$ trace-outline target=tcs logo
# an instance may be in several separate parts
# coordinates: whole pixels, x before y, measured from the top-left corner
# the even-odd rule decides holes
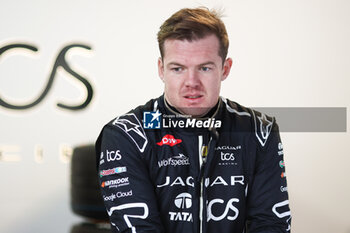
[[[225,201],[221,199],[214,199],[210,201],[209,202],[207,205],[207,210],[208,212],[207,217],[208,215],[207,222],[208,222],[212,220],[215,221],[220,221],[226,218],[231,221],[233,221],[238,218],[239,212],[238,208],[234,206],[234,203],[238,203],[239,201],[239,199],[235,198],[231,198],[226,204]],[[212,210],[212,209],[214,205],[226,205],[224,212],[220,214],[216,213],[216,215],[215,216]]]
[[[15,110],[25,110],[33,107],[40,103],[46,96],[49,92],[53,85],[58,69],[61,68],[71,75],[69,77],[76,79],[85,86],[86,90],[86,99],[82,103],[73,105],[62,103],[56,103],[59,108],[70,110],[79,110],[83,109],[87,107],[91,101],[93,97],[93,90],[92,86],[88,80],[73,70],[69,64],[66,59],[66,55],[69,50],[73,48],[82,48],[87,50],[91,50],[91,47],[83,44],[69,44],[61,49],[57,56],[47,81],[46,85],[36,99],[32,100],[26,101],[22,104],[17,104],[11,103],[7,100],[4,99],[0,92],[0,106],[8,109]],[[10,44],[2,47],[0,47],[0,56],[1,60],[5,52],[15,49],[25,50],[33,52],[37,52],[38,48],[32,45],[21,43],[14,44]]]
[[[234,154],[232,153],[227,153],[221,152],[221,160],[224,161],[231,161],[235,160]]]
[[[108,162],[117,160],[121,160],[122,159],[122,155],[120,154],[120,150],[112,151],[110,151],[106,150],[106,157]]]

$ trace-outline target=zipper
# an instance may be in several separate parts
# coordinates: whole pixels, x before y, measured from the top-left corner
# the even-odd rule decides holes
[[[199,202],[200,200],[199,213],[199,220],[200,224],[199,227],[200,231],[198,232],[202,233],[203,231],[202,226],[203,228],[203,167],[204,169],[203,164],[202,150],[203,144],[203,137],[204,136],[200,135],[198,137],[199,153],[200,177],[200,195]]]
[[[211,136],[207,146],[207,149],[205,150],[203,150],[203,135],[199,135],[198,137],[199,151],[199,155],[200,175],[200,197],[199,202],[200,200],[199,213],[200,229],[200,233],[203,233],[203,226],[204,206],[204,199],[203,195],[204,189],[204,169],[206,162],[209,150],[209,147],[212,140],[212,138]],[[204,151],[205,151],[206,155],[204,157],[203,155]]]

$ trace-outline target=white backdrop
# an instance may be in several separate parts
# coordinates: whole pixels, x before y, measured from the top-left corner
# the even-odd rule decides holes
[[[0,232],[12,233],[69,232],[70,226],[82,219],[73,215],[69,206],[69,160],[61,153],[76,145],[94,142],[102,126],[112,118],[161,94],[163,86],[157,75],[157,59],[159,55],[156,34],[161,23],[179,8],[202,6],[222,8],[225,14],[224,20],[230,37],[229,55],[234,61],[231,75],[223,82],[222,95],[247,106],[266,107],[350,107],[350,1],[344,0],[226,0],[190,1],[186,0],[168,1],[155,0],[147,1],[134,0],[128,1],[97,0],[53,1],[35,0],[23,1],[1,0],[1,13],[0,48],[8,44],[23,43],[34,45],[39,51],[12,50],[0,56],[0,97],[10,102],[20,104],[36,99],[45,86],[59,51],[68,44],[77,43],[91,46],[91,50],[76,48],[69,50],[67,60],[70,66],[93,85],[94,97],[89,106],[81,111],[69,111],[56,107],[57,102],[76,104],[83,102],[86,94],[84,86],[62,69],[58,71],[52,87],[41,103],[25,111],[13,111],[0,106],[0,187]],[[282,133],[284,143],[291,208],[293,216],[292,231],[296,233],[312,232],[325,233],[349,233],[350,183],[347,178],[348,173],[350,132],[338,133]]]

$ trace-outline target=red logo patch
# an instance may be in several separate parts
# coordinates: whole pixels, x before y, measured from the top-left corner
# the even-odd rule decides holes
[[[157,145],[162,146],[162,145],[166,145],[173,146],[182,142],[182,140],[180,139],[175,139],[173,135],[170,135],[168,134],[164,136],[161,141],[157,143]]]

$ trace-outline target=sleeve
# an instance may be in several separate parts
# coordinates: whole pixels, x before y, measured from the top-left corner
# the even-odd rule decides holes
[[[130,232],[135,233],[152,232],[159,233],[164,231],[160,220],[154,188],[149,176],[148,169],[142,157],[142,153],[132,139],[133,135],[119,129],[113,125],[110,124],[104,127],[96,142],[96,151],[99,181],[101,186],[101,192],[107,212],[110,218],[113,232]]]
[[[256,157],[254,171],[248,191],[247,228],[248,229],[247,233],[264,233],[281,232],[285,233],[290,232],[291,216],[289,205],[287,185],[283,149],[279,133],[279,129],[277,124],[272,117],[270,121],[265,115],[265,126],[259,127],[261,130],[260,134],[260,139],[266,139],[257,141],[258,145],[256,153]],[[258,134],[256,134],[259,140]]]

